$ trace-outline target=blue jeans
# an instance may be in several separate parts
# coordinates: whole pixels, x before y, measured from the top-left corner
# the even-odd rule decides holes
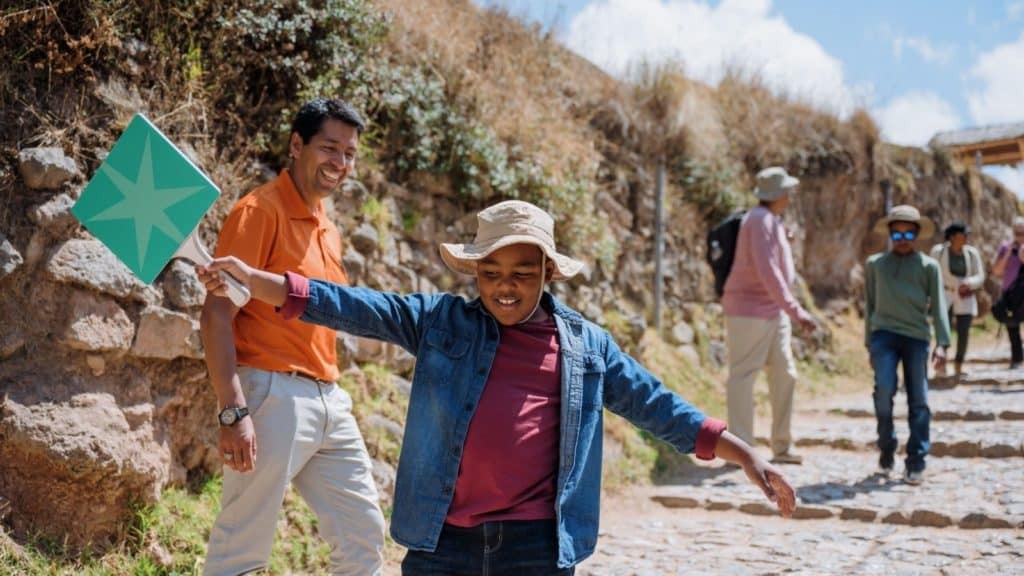
[[[930,447],[929,427],[931,414],[927,402],[927,365],[929,354],[929,342],[905,336],[885,330],[875,330],[870,336],[870,353],[874,371],[874,403],[877,422],[878,446],[883,452],[892,453],[898,448],[898,442],[893,423],[893,399],[897,390],[897,364],[902,361],[904,381],[908,400],[910,437],[907,446],[906,468],[910,471],[924,471],[925,459]]]
[[[534,521],[504,521],[486,522],[473,528],[463,528],[444,524],[435,552],[409,550],[402,563],[402,576],[516,576],[527,574],[570,576],[574,573],[574,568],[557,569],[558,554],[556,525],[554,520],[538,520]]]

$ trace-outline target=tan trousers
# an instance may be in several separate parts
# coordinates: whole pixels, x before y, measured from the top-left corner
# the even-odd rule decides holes
[[[307,378],[249,368],[240,366],[239,373],[243,391],[252,414],[257,444],[256,467],[249,473],[240,473],[225,467],[221,510],[211,532],[204,575],[235,576],[267,567],[280,511],[287,486],[291,482],[317,516],[319,533],[330,545],[331,574],[373,575],[381,573],[385,525],[366,447],[351,411],[352,402],[347,392],[334,384],[319,384]]]
[[[754,409],[753,390],[757,375],[763,369],[767,370],[769,395],[772,412],[771,447],[774,455],[786,452],[791,444],[791,420],[794,392],[797,374],[791,348],[791,323],[788,316],[781,314],[774,319],[734,316],[726,316],[726,339],[729,368],[727,387],[728,421],[729,430],[752,446],[754,439]]]

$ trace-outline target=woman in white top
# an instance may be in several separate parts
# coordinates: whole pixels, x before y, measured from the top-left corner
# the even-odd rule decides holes
[[[957,336],[957,348],[954,364],[955,373],[960,376],[967,347],[970,327],[974,316],[978,315],[978,306],[975,292],[982,288],[985,278],[985,272],[979,252],[976,248],[967,244],[970,228],[962,222],[956,222],[946,227],[944,232],[945,242],[934,246],[930,255],[939,262],[941,267],[946,298],[949,305],[950,325],[955,325]]]

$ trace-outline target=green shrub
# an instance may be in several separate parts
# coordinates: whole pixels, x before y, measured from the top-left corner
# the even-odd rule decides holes
[[[710,222],[717,222],[732,212],[746,205],[748,195],[744,189],[744,175],[742,166],[724,159],[712,162],[708,162],[692,157],[681,156],[668,167],[669,177],[672,184],[682,190],[682,198],[697,208],[701,215]]]

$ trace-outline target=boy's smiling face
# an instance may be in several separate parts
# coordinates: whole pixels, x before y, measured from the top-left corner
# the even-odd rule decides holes
[[[485,307],[502,325],[509,326],[524,321],[535,309],[546,279],[542,273],[542,250],[533,244],[514,244],[497,250],[478,262],[476,276],[481,299]]]

